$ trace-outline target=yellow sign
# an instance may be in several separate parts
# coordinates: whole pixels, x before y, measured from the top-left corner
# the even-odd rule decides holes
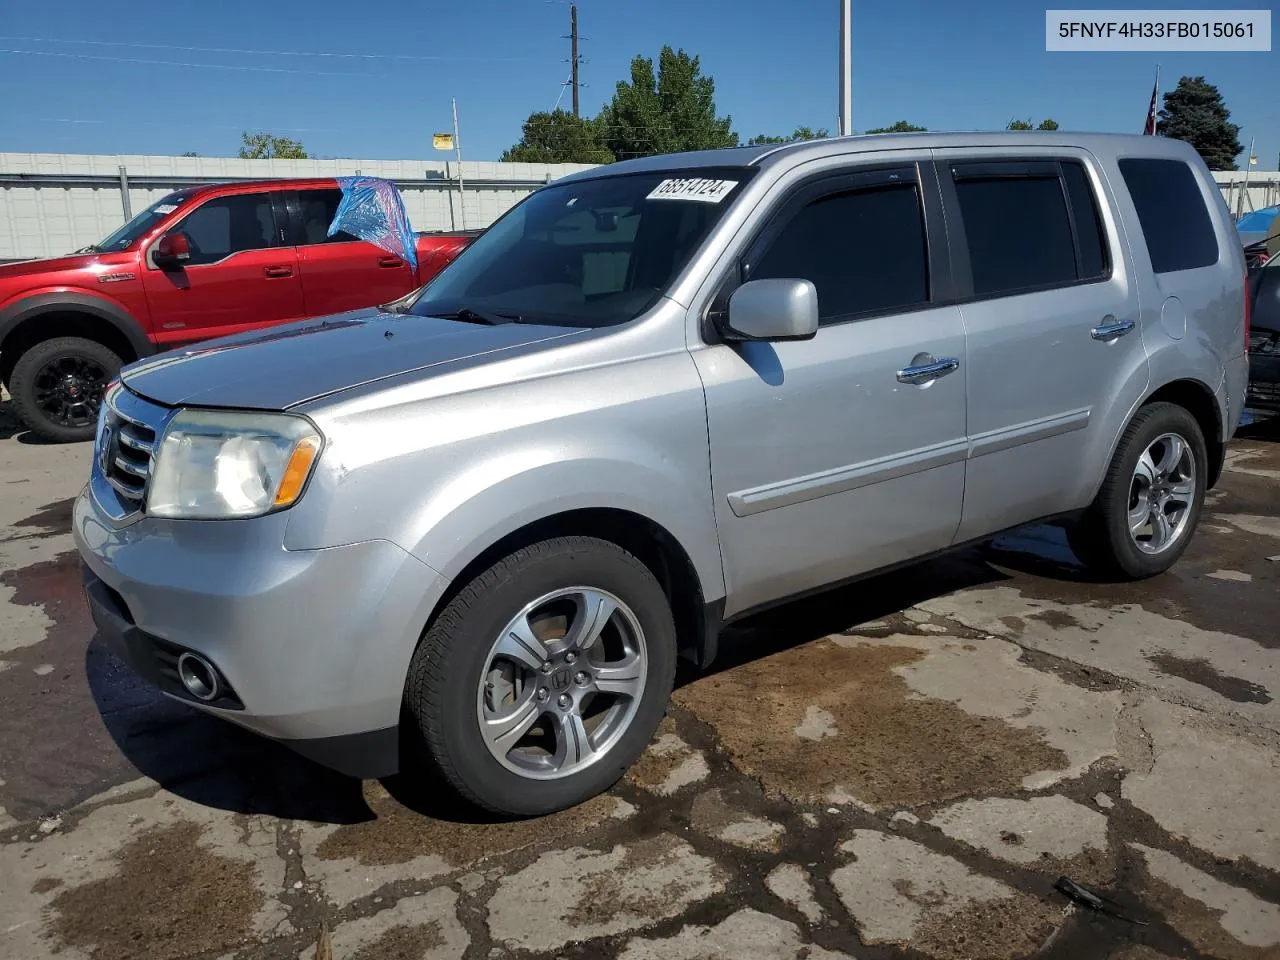
[[[1257,156],[1250,156],[1249,161],[1249,165],[1257,165],[1258,161]]]
[[[452,134],[448,133],[437,133],[433,135],[433,147],[437,150],[446,151],[454,149],[454,143]]]

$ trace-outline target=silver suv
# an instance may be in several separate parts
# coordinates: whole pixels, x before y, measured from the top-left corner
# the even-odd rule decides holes
[[[666,708],[679,655],[707,665],[723,624],[769,605],[1047,517],[1067,522],[1077,555],[1115,577],[1144,578],[1169,569],[1186,547],[1241,413],[1247,377],[1244,255],[1209,172],[1188,145],[1156,137],[1016,133],[863,137],[648,158],[590,170],[546,186],[518,204],[422,291],[395,304],[225,339],[127,366],[103,406],[91,476],[73,516],[89,600],[102,636],[159,689],[356,776],[429,770],[476,804],[510,815],[563,809],[609,787],[644,750]]]

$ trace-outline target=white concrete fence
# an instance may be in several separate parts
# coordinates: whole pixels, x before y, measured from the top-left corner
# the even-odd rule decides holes
[[[387,178],[399,184],[414,230],[443,230],[486,226],[536,187],[590,165],[465,162],[461,164],[462,191],[459,187],[459,163],[434,160],[244,160],[236,158],[127,155],[116,156],[22,153],[0,153],[0,261],[61,255],[103,239],[130,217],[173,189],[198,183],[243,179],[340,176],[362,174]],[[1230,210],[1247,212],[1280,203],[1280,173],[1251,171],[1245,188],[1243,171],[1214,174]]]
[[[459,163],[434,160],[245,160],[237,158],[0,153],[0,261],[62,255],[105,238],[130,217],[172,190],[194,184],[231,180],[342,176],[360,174],[389,178],[399,185],[414,230],[445,230],[486,226],[535,188],[590,165],[465,162],[461,164],[462,193],[459,189]]]

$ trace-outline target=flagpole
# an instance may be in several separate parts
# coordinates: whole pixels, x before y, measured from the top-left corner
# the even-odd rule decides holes
[[[1242,188],[1237,203],[1236,219],[1238,220],[1243,214],[1244,203],[1247,197],[1249,178],[1256,139],[1256,136],[1251,139],[1250,145],[1245,164],[1245,171]]]

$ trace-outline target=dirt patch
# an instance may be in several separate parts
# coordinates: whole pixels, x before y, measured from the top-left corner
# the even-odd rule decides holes
[[[715,788],[700,794],[693,802],[690,812],[690,823],[698,831],[739,847],[774,853],[780,847],[785,830],[781,825],[760,817],[749,814],[733,806],[726,790]]]
[[[166,960],[229,948],[250,935],[255,914],[262,907],[265,897],[256,884],[254,865],[218,855],[200,845],[202,826],[186,822],[148,829],[120,850],[116,857],[119,867],[115,875],[64,891],[51,901],[56,915],[50,935],[65,945],[83,950],[94,960],[133,960],[140,955],[140,944],[148,960]]]
[[[913,948],[938,960],[970,960],[974,958],[1021,958],[1035,955],[1063,919],[1063,911],[1031,895],[1020,893],[1015,897],[975,904],[957,913],[927,913],[911,942]]]
[[[1181,658],[1165,653],[1147,657],[1148,661],[1164,674],[1186,680],[1209,689],[1234,702],[1266,704],[1272,702],[1272,698],[1264,686],[1240,678],[1222,674],[1208,660],[1201,658]]]
[[[575,808],[542,818],[502,822],[468,823],[438,819],[406,807],[392,797],[378,784],[371,782],[364,785],[365,799],[376,819],[357,824],[342,826],[320,842],[315,853],[320,860],[354,859],[365,866],[402,864],[421,856],[436,854],[457,867],[533,845],[552,844],[567,837],[575,837],[587,829],[618,815],[619,801],[607,795],[598,796]]]
[[[650,744],[626,775],[627,782],[662,796],[670,796],[686,786],[704,780],[710,771],[704,756],[684,742],[678,735],[671,716],[663,718]]]
[[[1068,628],[1087,629],[1078,619],[1068,612],[1055,609],[1049,609],[1027,615],[1029,620],[1037,620],[1054,629],[1064,629]]]
[[[351,955],[350,960],[421,960],[428,951],[443,946],[445,942],[438,922],[433,921],[415,925],[398,925],[389,929],[375,939],[366,943],[355,953]]]
[[[677,692],[675,699],[714,727],[721,743],[739,770],[759,779],[768,793],[816,803],[838,786],[862,801],[878,806],[916,806],[973,794],[1017,790],[1031,773],[1068,767],[1067,754],[1046,744],[1036,732],[1014,728],[1001,720],[970,715],[952,703],[916,697],[893,669],[922,659],[922,651],[892,646],[842,646],[823,639],[701,679]],[[817,741],[803,739],[793,733],[813,704],[832,716],[837,735]]]
[[[652,886],[646,885],[636,888],[629,881],[636,872],[653,871],[658,877],[662,868],[670,863],[682,847],[681,841],[671,835],[660,835],[640,841],[628,848],[624,859],[616,870],[596,874],[587,881],[576,906],[561,917],[561,922],[573,927],[595,923],[623,914],[654,920],[662,918],[670,912],[670,904],[683,898],[700,881],[686,879],[676,870]]]
[[[44,877],[37,880],[31,887],[31,892],[38,895],[47,893],[63,885],[63,881],[56,878],[48,877]]]

